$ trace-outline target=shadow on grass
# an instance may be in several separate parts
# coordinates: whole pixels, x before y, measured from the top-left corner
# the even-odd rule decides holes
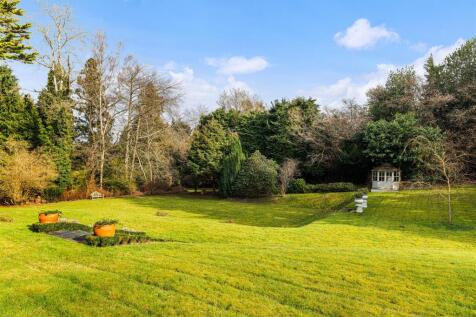
[[[293,196],[282,198],[244,200],[230,199],[222,199],[214,197],[203,197],[187,194],[159,196],[131,198],[130,202],[141,206],[157,208],[157,211],[164,210],[176,210],[199,215],[209,218],[220,220],[224,222],[253,226],[264,227],[299,227],[304,226],[316,220],[327,216],[330,212],[337,211],[349,202],[350,193],[339,193],[341,194],[318,195],[320,194],[308,195],[297,198]]]

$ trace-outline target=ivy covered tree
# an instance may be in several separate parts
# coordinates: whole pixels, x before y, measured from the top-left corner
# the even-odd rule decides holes
[[[17,7],[20,1],[21,0],[0,0],[0,60],[16,60],[31,64],[37,56],[37,53],[32,51],[32,47],[24,43],[30,39],[30,33],[31,23],[25,23],[23,24],[19,23],[19,17],[23,16],[24,12],[23,10]]]
[[[243,153],[240,140],[237,134],[232,134],[225,155],[223,159],[222,168],[219,181],[219,189],[220,193],[223,197],[227,197],[231,195],[232,191],[232,187],[237,176],[240,170],[245,157]]]
[[[39,121],[38,126],[38,141],[53,157],[58,170],[58,176],[57,185],[62,191],[71,185],[71,160],[73,148],[73,124],[72,101],[70,97],[70,88],[69,79],[62,70],[58,65],[55,69],[56,76],[51,69],[48,75],[48,80],[46,88],[42,90],[39,96],[37,105]],[[56,78],[56,83],[53,79]]]

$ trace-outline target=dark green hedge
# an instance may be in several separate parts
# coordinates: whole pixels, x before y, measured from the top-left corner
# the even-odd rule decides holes
[[[351,183],[343,182],[332,183],[322,184],[307,184],[304,179],[300,178],[301,179],[295,179],[290,182],[288,188],[288,193],[315,193],[338,192],[352,192],[358,190],[357,186]]]

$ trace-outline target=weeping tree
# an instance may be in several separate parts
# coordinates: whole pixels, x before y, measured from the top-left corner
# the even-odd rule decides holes
[[[223,158],[222,169],[219,181],[219,188],[220,194],[224,197],[230,196],[232,191],[232,187],[237,176],[240,170],[245,157],[243,153],[240,140],[237,134],[235,133],[230,135],[230,143],[228,147],[227,152]]]

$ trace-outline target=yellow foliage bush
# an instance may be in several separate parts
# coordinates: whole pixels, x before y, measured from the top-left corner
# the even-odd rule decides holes
[[[4,202],[12,204],[17,204],[25,202],[40,194],[46,188],[51,185],[58,176],[55,165],[51,159],[44,153],[40,150],[36,150],[30,151],[26,142],[9,139],[0,150],[0,197]]]

